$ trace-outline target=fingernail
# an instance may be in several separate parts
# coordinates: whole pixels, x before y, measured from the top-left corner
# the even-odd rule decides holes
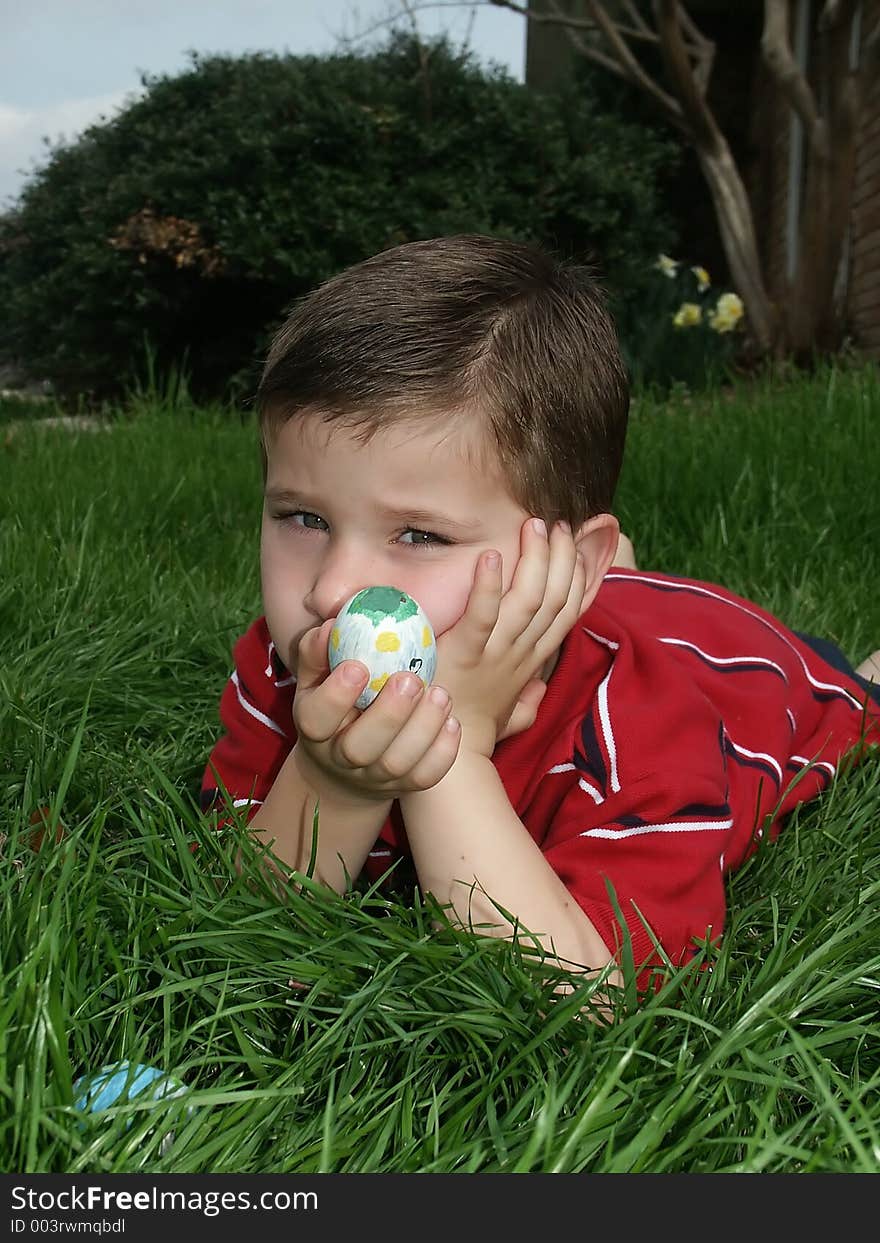
[[[500,555],[497,553],[491,553],[486,556],[485,563],[487,568],[491,570],[495,570],[499,567],[501,559]]]
[[[571,534],[571,528],[569,524],[564,520],[560,520],[557,524],[562,531],[567,534]]]
[[[540,536],[545,537],[547,533],[545,524],[543,520],[539,518],[534,518],[532,521],[533,530]]]
[[[342,679],[347,685],[354,686],[361,683],[365,680],[362,666],[352,663],[344,663],[342,670]]]
[[[407,698],[415,698],[421,688],[422,684],[419,680],[413,677],[407,677],[396,682],[396,691]]]

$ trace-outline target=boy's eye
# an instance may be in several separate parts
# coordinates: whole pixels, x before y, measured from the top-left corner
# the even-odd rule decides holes
[[[452,541],[434,533],[414,528],[406,528],[401,534],[397,541],[409,547],[426,548],[451,545]],[[325,530],[327,525],[324,519],[317,515],[308,511],[297,510],[279,513],[275,515],[277,521],[295,526],[307,530]],[[324,523],[323,527],[311,524],[308,519],[313,519],[315,524]],[[408,535],[413,536],[411,540],[404,539]],[[302,523],[295,521],[300,518],[304,519]]]
[[[420,547],[431,547],[432,544],[439,545],[444,545],[451,542],[433,533],[412,528],[408,528],[401,534],[405,535],[412,534],[415,538],[411,541],[406,541],[401,538],[401,542],[407,543],[411,546]]]
[[[283,520],[291,521],[299,517],[306,519],[313,519],[317,522],[325,522],[318,515],[305,511],[295,511],[278,516]],[[323,529],[313,527],[306,523],[307,529]],[[297,523],[294,525],[301,525]]]

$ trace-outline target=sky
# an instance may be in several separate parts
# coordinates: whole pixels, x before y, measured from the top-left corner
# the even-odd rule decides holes
[[[402,9],[400,0],[0,0],[0,211],[11,206],[29,171],[47,161],[45,138],[69,140],[103,115],[110,116],[140,90],[141,72],[174,74],[188,68],[187,52],[242,54],[256,50],[297,54],[326,54],[340,49],[342,39],[358,38],[360,48],[385,38],[379,22]],[[520,82],[524,78],[525,20],[515,13],[484,4],[476,7],[451,2],[427,4],[412,0],[419,29],[426,36],[445,29],[457,45],[467,44],[481,61],[501,63]]]

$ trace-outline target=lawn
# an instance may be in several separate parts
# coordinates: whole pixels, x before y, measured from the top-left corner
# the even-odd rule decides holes
[[[880,764],[876,755],[791,819],[784,833],[729,882],[729,929],[711,971],[681,972],[641,1007],[622,993],[616,1023],[589,1023],[581,1015],[588,989],[562,996],[527,951],[492,939],[433,931],[429,903],[359,890],[343,899],[315,887],[287,902],[262,880],[242,832],[215,833],[198,816],[196,798],[236,637],[260,610],[257,552],[260,476],[255,430],[249,417],[141,398],[105,431],[71,433],[28,423],[0,426],[0,830],[3,898],[0,940],[0,1169],[33,1172],[864,1171],[880,1169]],[[710,397],[637,400],[618,510],[645,567],[718,581],[771,609],[789,625],[834,639],[856,662],[880,644],[880,375],[871,367],[826,370],[809,381],[761,382]],[[71,1107],[73,1081],[85,1071],[125,1058],[170,1069],[190,1090],[185,1097],[117,1109],[84,1127]],[[43,805],[66,832],[35,847],[30,818]],[[251,866],[238,877],[231,858],[242,841]]]

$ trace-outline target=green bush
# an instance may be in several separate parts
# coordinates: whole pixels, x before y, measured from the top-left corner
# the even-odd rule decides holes
[[[599,113],[586,94],[539,97],[498,69],[488,70],[441,39],[429,45],[425,66],[411,37],[396,35],[379,51],[323,57],[192,57],[191,68],[177,76],[144,78],[145,95],[74,142],[54,148],[45,166],[32,175],[13,211],[0,220],[0,295],[6,313],[0,332],[0,357],[17,358],[32,375],[51,380],[60,396],[115,397],[133,381],[149,348],[160,370],[185,365],[194,395],[211,398],[249,387],[268,335],[292,300],[343,267],[399,242],[452,232],[477,231],[545,242],[566,255],[596,256],[605,283],[622,314],[642,297],[655,254],[672,243],[672,226],[659,208],[655,183],[676,149],[636,126]]]

